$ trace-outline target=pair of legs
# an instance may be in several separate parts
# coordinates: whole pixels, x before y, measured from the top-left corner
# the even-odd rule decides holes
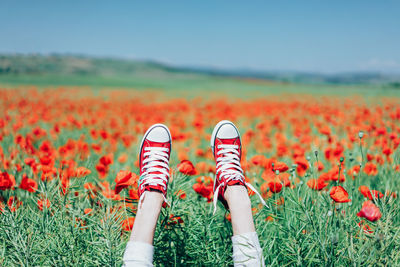
[[[137,212],[134,224],[130,238],[130,241],[134,241],[152,244],[153,242],[154,234],[157,222],[162,206],[164,199],[161,193],[155,191],[147,193],[142,203]],[[224,195],[230,209],[232,226],[234,235],[238,235],[250,232],[254,232],[255,230],[251,208],[251,203],[246,188],[242,186],[228,186]]]
[[[243,172],[240,166],[241,148],[240,136],[236,127],[230,121],[221,121],[215,128],[212,135],[211,144],[216,162],[216,174],[214,186],[214,198],[221,200],[230,211],[233,231],[233,258],[235,266],[264,266],[262,253],[254,225],[250,201],[247,190],[246,185],[252,186],[245,182]],[[153,241],[155,229],[165,196],[169,176],[168,171],[169,154],[171,147],[171,139],[168,127],[158,124],[151,127],[146,133],[142,141],[139,161],[141,176],[138,189],[140,197],[138,208],[130,239],[127,246],[124,257],[124,266],[152,266],[153,254]]]

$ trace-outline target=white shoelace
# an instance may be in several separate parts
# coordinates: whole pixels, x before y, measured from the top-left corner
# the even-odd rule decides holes
[[[140,178],[141,181],[140,186],[143,187],[146,185],[152,185],[156,186],[158,185],[162,186],[165,191],[166,189],[166,185],[168,182],[170,174],[169,173],[169,154],[168,156],[169,149],[162,147],[145,147],[143,157],[145,158],[142,163],[143,164],[141,172],[143,172]],[[140,197],[138,206],[141,207],[141,203],[144,198],[146,191]],[[167,200],[163,194],[164,201],[168,204]],[[159,173],[153,173],[157,171]]]
[[[216,180],[219,173],[221,177],[226,178],[226,183],[227,183],[233,180],[242,180],[251,190],[257,194],[261,202],[264,206],[268,207],[260,194],[251,184],[246,182],[244,177],[242,167],[241,169],[238,147],[238,145],[234,145],[222,144],[223,145],[218,145],[218,149],[222,149],[217,152],[217,156],[222,155],[224,156],[217,157],[216,174]],[[213,200],[214,210],[213,214],[215,214],[217,207],[218,196],[220,187],[224,184],[221,183],[214,191],[214,195]],[[214,186],[216,182],[215,179]]]

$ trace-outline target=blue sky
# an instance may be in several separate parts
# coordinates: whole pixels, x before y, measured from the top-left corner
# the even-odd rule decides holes
[[[292,1],[286,0],[276,1],[97,1],[1,1],[0,6],[0,53],[16,52],[23,53],[75,53],[102,56],[113,56],[126,58],[151,59],[176,65],[205,66],[220,68],[248,68],[260,70],[286,70],[322,72],[328,73],[354,71],[375,71],[400,73],[400,1]]]

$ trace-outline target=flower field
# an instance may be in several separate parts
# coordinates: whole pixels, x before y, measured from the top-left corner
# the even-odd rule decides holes
[[[0,89],[0,266],[120,266],[126,242],[135,219],[137,203],[138,160],[137,155],[139,143],[146,129],[154,123],[164,123],[169,127],[173,139],[170,165],[172,173],[167,196],[170,206],[163,207],[155,235],[155,266],[232,266],[230,214],[220,204],[216,214],[212,217],[213,182],[215,166],[209,143],[211,132],[217,122],[224,119],[233,120],[241,133],[243,148],[242,166],[247,180],[257,188],[267,202],[268,208],[261,206],[254,192],[250,191],[256,228],[267,265],[280,266],[400,266],[400,221],[398,195],[400,187],[400,98],[379,96],[367,97],[348,95],[317,96],[306,94],[269,95],[245,98],[200,94],[190,97],[177,98],[164,92],[116,89],[104,90],[72,87],[43,89],[29,88]]]

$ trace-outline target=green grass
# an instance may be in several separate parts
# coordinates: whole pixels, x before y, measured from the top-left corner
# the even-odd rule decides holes
[[[399,212],[398,202],[392,199],[386,198],[378,202],[383,214],[382,219],[376,223],[369,223],[375,231],[372,235],[365,235],[355,223],[359,220],[355,215],[353,206],[361,206],[362,200],[356,189],[349,190],[353,200],[351,204],[332,204],[328,194],[313,192],[304,184],[294,189],[286,189],[279,195],[285,198],[285,205],[277,207],[273,203],[274,198],[268,200],[269,208],[264,208],[255,215],[256,227],[267,264],[277,266],[316,266],[320,265],[341,266],[398,266],[400,262],[398,251],[400,243]],[[61,195],[56,180],[45,184],[41,183],[40,192],[46,195],[52,204],[49,210],[40,211],[34,207],[36,198],[26,195],[20,198],[25,204],[13,213],[6,208],[0,219],[0,239],[2,243],[0,250],[0,265],[5,266],[52,266],[56,265],[71,266],[83,265],[90,266],[120,266],[127,236],[120,237],[121,229],[119,222],[127,214],[107,211],[114,205],[109,199],[99,199],[104,206],[96,208],[93,216],[84,215],[83,209],[90,206],[80,185],[84,181],[79,181],[71,189],[82,193],[77,197],[72,194]],[[155,236],[156,253],[154,261],[157,266],[226,266],[232,264],[231,253],[232,249],[230,239],[232,232],[230,223],[225,219],[223,209],[220,205],[216,216],[212,216],[211,206],[189,189],[192,182],[188,177],[179,177],[169,187],[169,199],[172,205],[162,211]],[[183,225],[166,226],[170,214],[181,216],[184,221]],[[171,193],[177,188],[183,188],[188,193],[187,200],[180,200]],[[86,222],[85,226],[77,227],[77,218]],[[270,215],[276,219],[272,222],[265,223],[265,218]],[[388,181],[388,177],[379,175],[381,180]],[[361,183],[370,178],[360,177]],[[258,203],[254,199],[253,206]]]

